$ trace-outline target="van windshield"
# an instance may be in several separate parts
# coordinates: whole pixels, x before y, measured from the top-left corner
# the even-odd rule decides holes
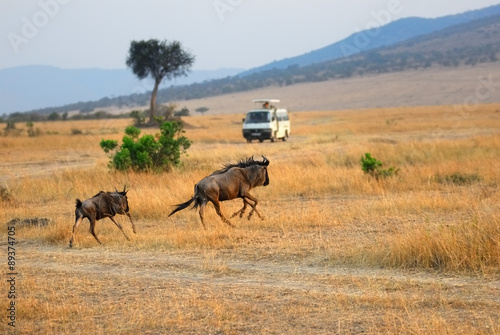
[[[266,123],[270,121],[270,113],[266,111],[261,111],[263,112],[252,112],[248,113],[246,119],[245,118],[245,123]]]

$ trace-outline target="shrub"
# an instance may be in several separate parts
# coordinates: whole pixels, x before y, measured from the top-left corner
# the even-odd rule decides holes
[[[174,103],[170,103],[166,105],[161,105],[157,110],[157,116],[155,116],[154,121],[160,125],[164,122],[167,121],[171,121],[173,118],[175,113],[178,106],[178,105]]]
[[[6,124],[5,130],[7,131],[16,129],[16,127],[15,122],[10,121],[9,120]]]
[[[55,112],[50,113],[47,118],[50,121],[56,121],[61,119],[60,115],[58,114],[60,113],[58,113],[54,111]]]
[[[146,118],[143,112],[142,112],[138,110],[134,110],[130,112],[130,117],[132,117],[135,121],[134,120],[134,125],[137,127],[143,127],[145,124]]]
[[[365,155],[361,157],[360,161],[362,169],[365,174],[369,174],[374,177],[378,180],[381,177],[386,178],[395,175],[399,172],[399,168],[391,167],[387,169],[383,169],[381,168],[383,164],[369,153],[365,153]]]
[[[361,162],[362,169],[365,173],[373,175],[382,165],[382,163],[378,160],[376,158],[372,157],[370,153],[365,153],[365,154],[364,158],[362,155],[360,162]]]
[[[122,145],[118,148],[118,142],[113,140],[102,140],[100,145],[103,150],[110,155],[111,160],[108,167],[122,171],[169,171],[173,166],[177,166],[181,163],[180,156],[190,147],[191,143],[186,137],[181,135],[184,132],[182,122],[164,122],[160,127],[160,134],[155,136],[151,135],[144,135],[139,138],[141,130],[133,126],[127,127],[122,141]]]
[[[34,137],[40,135],[41,133],[40,129],[38,128],[35,129],[34,127],[34,123],[30,121],[28,121],[26,125],[27,127],[27,132],[29,137]]]
[[[8,121],[4,130],[4,135],[7,136],[20,136],[23,131],[22,129],[17,129],[16,126],[15,122],[11,121]]]
[[[188,108],[187,107],[183,107],[180,111],[175,111],[173,115],[176,117],[189,116],[190,114],[190,112]]]

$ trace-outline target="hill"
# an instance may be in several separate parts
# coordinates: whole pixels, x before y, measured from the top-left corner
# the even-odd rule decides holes
[[[500,4],[482,9],[455,15],[432,19],[413,17],[401,19],[393,22],[384,22],[389,20],[374,14],[373,21],[380,29],[369,32],[366,30],[353,34],[345,39],[314,51],[301,55],[277,61],[247,71],[241,74],[246,75],[274,69],[285,69],[291,66],[305,66],[326,61],[329,61],[351,56],[363,52],[387,46],[391,46],[404,41],[420,36],[426,35],[449,27],[500,14]]]
[[[456,67],[434,66],[423,69],[375,74],[317,82],[308,82],[286,86],[274,86],[248,91],[195,99],[176,101],[180,106],[184,106],[192,111],[202,106],[210,109],[206,115],[238,113],[242,115],[253,106],[250,100],[264,97],[279,98],[282,102],[279,106],[287,108],[293,112],[301,111],[347,110],[386,107],[446,105],[453,105],[457,107],[450,108],[448,113],[442,115],[444,124],[459,122],[464,116],[475,110],[477,103],[500,103],[500,76],[493,74],[498,73],[498,63],[486,63],[474,65]],[[481,93],[476,101],[476,89]],[[489,86],[490,78],[493,83],[493,87]],[[500,111],[500,105],[496,108]]]

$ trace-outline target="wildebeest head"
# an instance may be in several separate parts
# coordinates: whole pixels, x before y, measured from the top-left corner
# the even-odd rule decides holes
[[[115,192],[112,192],[108,194],[118,203],[120,207],[121,213],[128,213],[130,209],[128,203],[126,185],[123,190],[122,192],[118,191],[115,187]],[[117,212],[120,213],[120,211]]]
[[[263,161],[262,162],[256,161],[253,160],[253,155],[250,160],[255,164],[257,176],[257,180],[259,181],[257,185],[261,185],[265,186],[269,185],[269,177],[268,173],[267,168],[269,164],[269,160],[266,157],[262,156],[263,157]]]

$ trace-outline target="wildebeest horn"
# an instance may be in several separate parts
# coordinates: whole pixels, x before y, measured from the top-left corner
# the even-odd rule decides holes
[[[126,185],[124,185],[124,188],[122,192],[118,191],[116,187],[115,188],[115,192],[120,194],[124,194],[125,195],[128,191],[126,189]]]
[[[269,161],[265,156],[261,156],[263,157],[263,160],[262,165],[268,166],[269,165]]]

